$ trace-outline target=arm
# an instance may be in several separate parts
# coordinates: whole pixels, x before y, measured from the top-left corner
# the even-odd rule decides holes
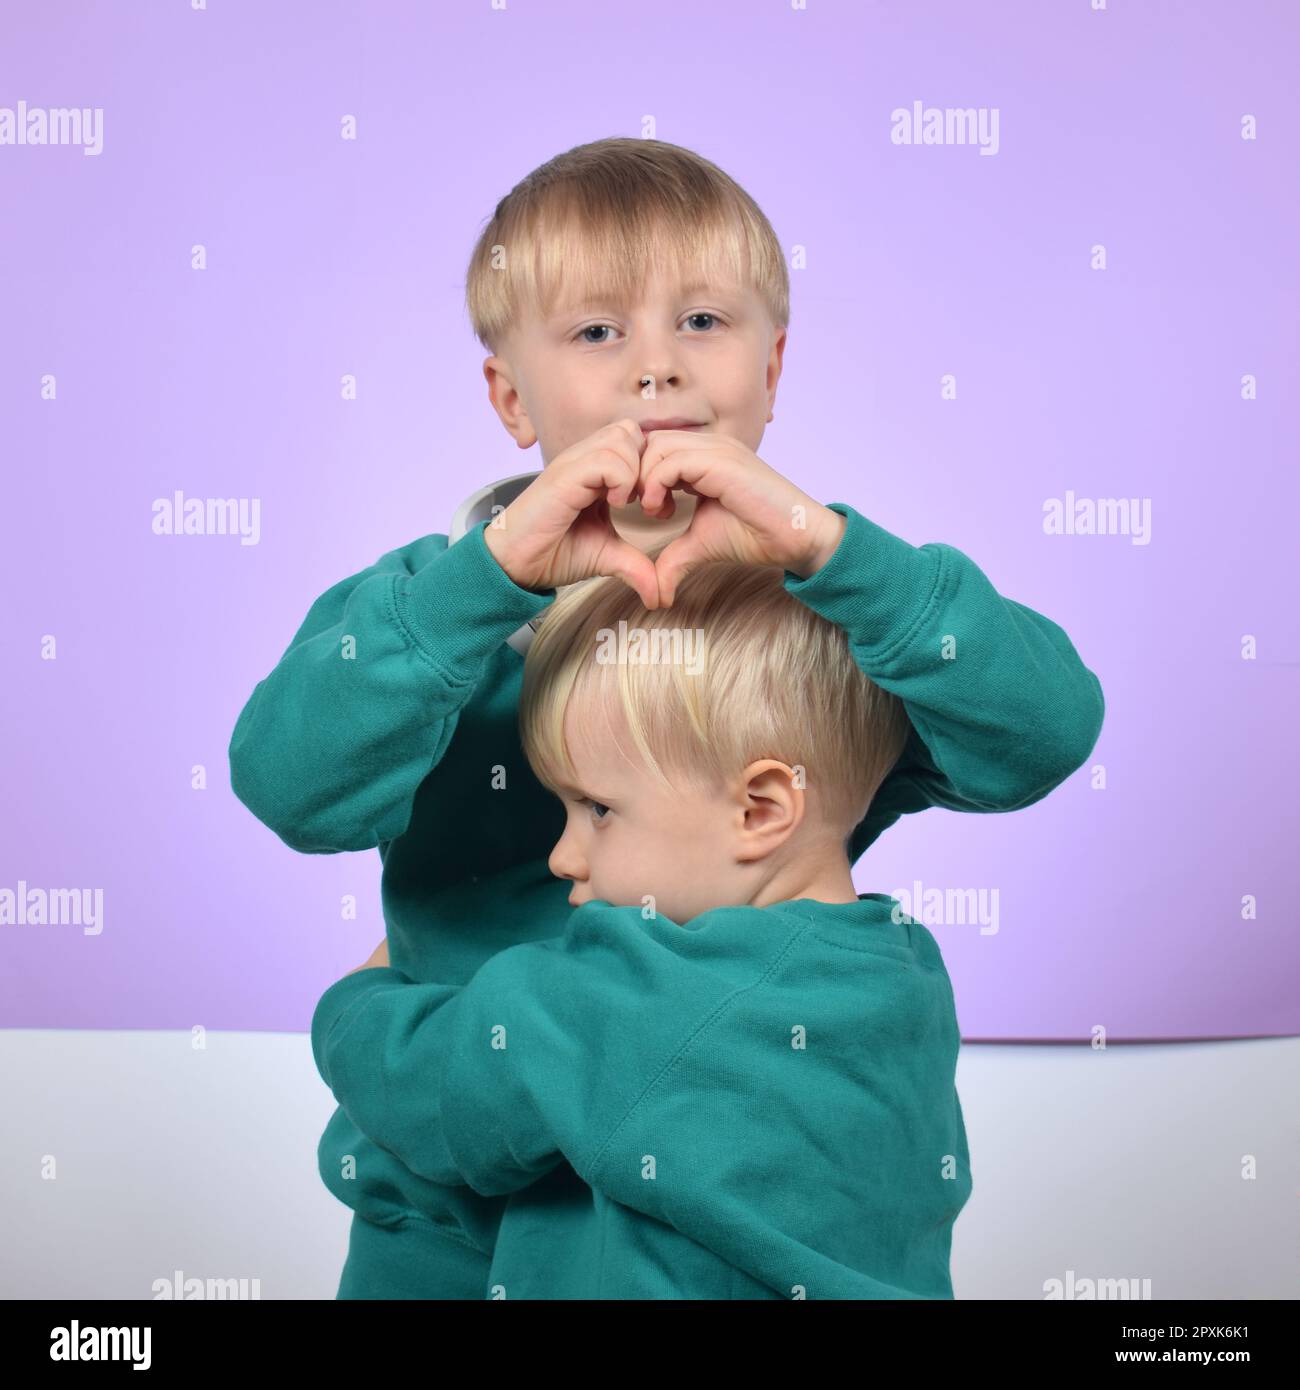
[[[484,664],[513,631],[553,601],[553,591],[533,592],[516,586],[486,547],[483,523],[449,548],[444,535],[430,535],[383,556],[376,564],[336,585],[315,601],[302,626],[272,672],[257,685],[238,718],[229,746],[231,785],[237,797],[292,848],[311,854],[372,848],[401,834],[409,823],[415,792],[450,744],[460,712],[473,693]]]
[[[913,547],[840,502],[829,507],[845,518],[844,534],[829,560],[807,579],[786,573],[786,590],[846,631],[850,649],[865,675],[903,701],[915,732],[851,840],[854,860],[898,815],[936,805],[955,810],[986,812],[1015,810],[1039,800],[1082,764],[1096,743],[1105,710],[1099,679],[1085,667],[1064,631],[1043,615],[999,595],[982,571],[961,551],[942,543]]]
[[[442,1117],[452,1046],[465,1045],[460,1033],[465,1010],[461,1001],[465,987],[416,983],[395,967],[371,967],[351,972],[326,990],[314,1012],[311,1029],[313,1053],[320,1074],[358,1130],[398,1157],[409,1170],[430,1181],[456,1186],[464,1181],[446,1144]]]
[[[565,1159],[584,1177],[603,1144],[681,1043],[681,1012],[646,1008],[647,996],[670,998],[699,1017],[713,1008],[726,985],[716,977],[704,978],[664,943],[676,943],[682,928],[664,918],[643,922],[639,908],[614,907],[598,899],[575,910],[562,938],[506,948],[484,964],[465,987],[415,983],[395,968],[362,968],[330,986],[318,1004],[311,1025],[313,1053],[321,1075],[355,1125],[420,1177],[446,1185],[467,1185],[486,1197],[529,1186]]]

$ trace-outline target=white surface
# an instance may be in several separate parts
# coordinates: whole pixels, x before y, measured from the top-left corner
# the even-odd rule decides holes
[[[303,1034],[208,1033],[206,1051],[194,1052],[188,1032],[0,1030],[3,1131],[0,1160],[0,1298],[152,1298],[155,1278],[258,1278],[261,1298],[334,1298],[351,1215],[321,1185],[314,1160],[317,1141],[334,1107]],[[1102,1054],[1083,1046],[967,1044],[957,1075],[971,1150],[973,1196],[955,1226],[952,1269],[957,1298],[1041,1299],[1051,1278],[1150,1279],[1152,1298],[1294,1298],[1299,1295],[1300,1039],[1112,1046]],[[41,1177],[45,1154],[58,1162],[54,1181]],[[1246,1155],[1255,1159],[1257,1178],[1242,1180]]]

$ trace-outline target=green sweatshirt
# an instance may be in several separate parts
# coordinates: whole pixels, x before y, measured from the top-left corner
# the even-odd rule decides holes
[[[486,546],[482,522],[449,548],[445,534],[428,535],[392,552],[323,593],[271,673],[257,685],[236,722],[229,749],[232,786],[238,798],[291,848],[308,854],[378,849],[382,860],[381,895],[392,967],[415,982],[461,987],[506,946],[561,937],[571,914],[567,883],[550,875],[546,861],[565,824],[564,807],[534,777],[521,750],[516,713],[524,659],[506,639],[553,601],[554,592],[523,590],[507,576]],[[874,681],[903,699],[915,732],[849,843],[851,864],[901,815],[934,805],[975,812],[1009,811],[1036,802],[1082,764],[1094,746],[1103,718],[1102,690],[1059,625],[998,593],[970,558],[946,544],[912,546],[840,502],[831,505],[847,522],[831,560],[807,580],[786,573],[786,590],[846,632],[853,657]],[[557,1202],[586,1198],[567,1164],[524,1192],[491,1196],[422,1178],[360,1129],[341,1105],[322,1135],[317,1161],[323,1182],[364,1221],[353,1225],[354,1254],[386,1248],[385,1261],[418,1244],[428,1296],[481,1297],[498,1237],[537,1227],[539,1192]],[[956,642],[956,659],[943,659],[944,641]]]
[[[313,1051],[322,1076],[359,1127],[422,1179],[494,1195],[522,1192],[565,1162],[585,1186],[546,1207],[544,1220],[501,1227],[488,1284],[498,1297],[539,1299],[950,1298],[949,1255],[952,1226],[971,1189],[967,1143],[954,1078],[960,1038],[950,982],[934,937],[912,918],[891,921],[892,898],[871,894],[841,905],[803,899],[763,907],[718,907],[683,924],[593,899],[573,911],[562,937],[499,951],[465,986],[414,983],[397,969],[368,969],[347,976],[324,993],[312,1022]]]

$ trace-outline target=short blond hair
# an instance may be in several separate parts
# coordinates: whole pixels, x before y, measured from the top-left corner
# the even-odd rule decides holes
[[[545,613],[526,656],[519,712],[522,747],[538,779],[554,793],[577,785],[576,769],[564,738],[564,719],[571,706],[584,725],[599,717],[614,734],[608,711],[619,700],[637,751],[624,749],[667,788],[718,788],[757,759],[770,757],[803,769],[811,816],[846,840],[902,752],[911,728],[902,700],[871,682],[852,658],[845,633],[785,590],[782,568],[714,560],[692,570],[681,580],[671,608],[646,610],[635,592],[618,577],[589,579],[562,589]],[[623,633],[635,628],[645,633],[646,650],[671,651],[671,633],[700,632],[703,656],[698,675],[679,661],[599,660],[600,634]]]
[[[598,299],[624,305],[638,298],[651,269],[673,269],[687,282],[703,276],[712,282],[720,277],[759,292],[777,328],[789,323],[789,275],[782,249],[767,218],[748,193],[718,166],[688,149],[653,139],[613,137],[572,148],[535,169],[501,199],[472,252],[465,287],[466,307],[474,333],[488,351],[498,353],[507,334],[531,311],[548,317],[565,289],[577,300]]]

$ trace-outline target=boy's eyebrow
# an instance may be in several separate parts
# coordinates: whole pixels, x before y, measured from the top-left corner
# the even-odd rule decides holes
[[[567,793],[580,798],[588,798],[604,805],[612,804],[606,797],[596,792],[591,792],[565,784],[557,784],[554,789],[556,793],[562,796]]]
[[[552,322],[556,319],[606,304],[621,308],[627,307],[619,296],[611,292],[609,295],[594,294],[579,300],[566,302],[558,307],[551,315]],[[704,291],[711,291],[729,296],[735,293],[731,287],[716,287],[705,281],[696,280],[690,284],[679,286],[676,292],[677,297],[685,298]]]

